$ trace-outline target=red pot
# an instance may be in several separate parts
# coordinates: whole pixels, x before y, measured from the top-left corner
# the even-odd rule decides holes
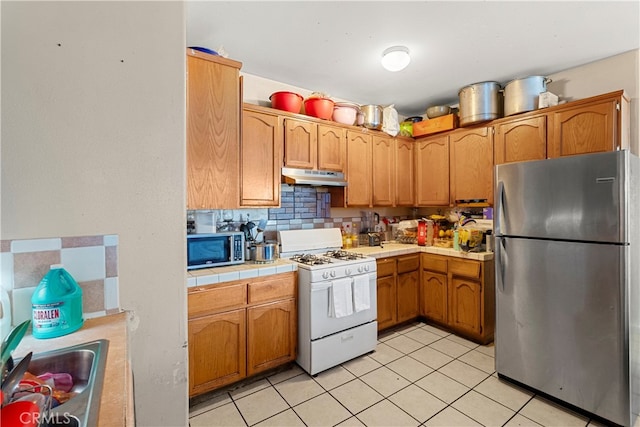
[[[334,103],[331,99],[327,98],[309,98],[304,101],[305,109],[305,113],[311,116],[327,120],[331,120],[334,108]]]
[[[300,113],[302,105],[303,99],[304,98],[300,95],[292,92],[282,91],[273,93],[270,97],[272,108],[278,109],[294,113]]]

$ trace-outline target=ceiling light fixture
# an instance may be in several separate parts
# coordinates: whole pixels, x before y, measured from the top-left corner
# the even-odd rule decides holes
[[[394,46],[389,48],[384,51],[382,57],[381,62],[384,68],[390,71],[394,72],[399,71],[407,67],[410,61],[409,49],[404,46]]]

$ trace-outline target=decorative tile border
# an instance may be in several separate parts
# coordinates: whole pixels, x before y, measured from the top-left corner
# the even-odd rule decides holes
[[[119,311],[118,252],[118,235],[96,235],[71,237],[11,240],[0,240],[0,287],[9,294],[12,311],[12,326],[31,318],[31,295],[52,264],[63,264],[65,268],[74,278],[83,290],[83,314],[85,318],[97,317]]]

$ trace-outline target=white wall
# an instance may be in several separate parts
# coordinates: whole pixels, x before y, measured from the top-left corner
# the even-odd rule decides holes
[[[569,101],[581,99],[623,89],[630,100],[630,121],[631,145],[635,147],[635,152],[640,154],[640,130],[639,123],[640,119],[639,106],[640,50],[631,51],[549,75],[553,81],[548,85],[548,90]]]
[[[122,308],[131,311],[129,347],[133,365],[138,426],[186,425],[188,412],[187,383],[185,259],[185,15],[183,2],[1,2],[2,55],[1,239],[12,239],[110,234],[119,235],[119,283]]]

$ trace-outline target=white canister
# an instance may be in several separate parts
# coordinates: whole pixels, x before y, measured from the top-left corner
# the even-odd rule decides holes
[[[215,211],[206,210],[204,211],[195,211],[195,231],[197,234],[216,233],[216,215]]]

